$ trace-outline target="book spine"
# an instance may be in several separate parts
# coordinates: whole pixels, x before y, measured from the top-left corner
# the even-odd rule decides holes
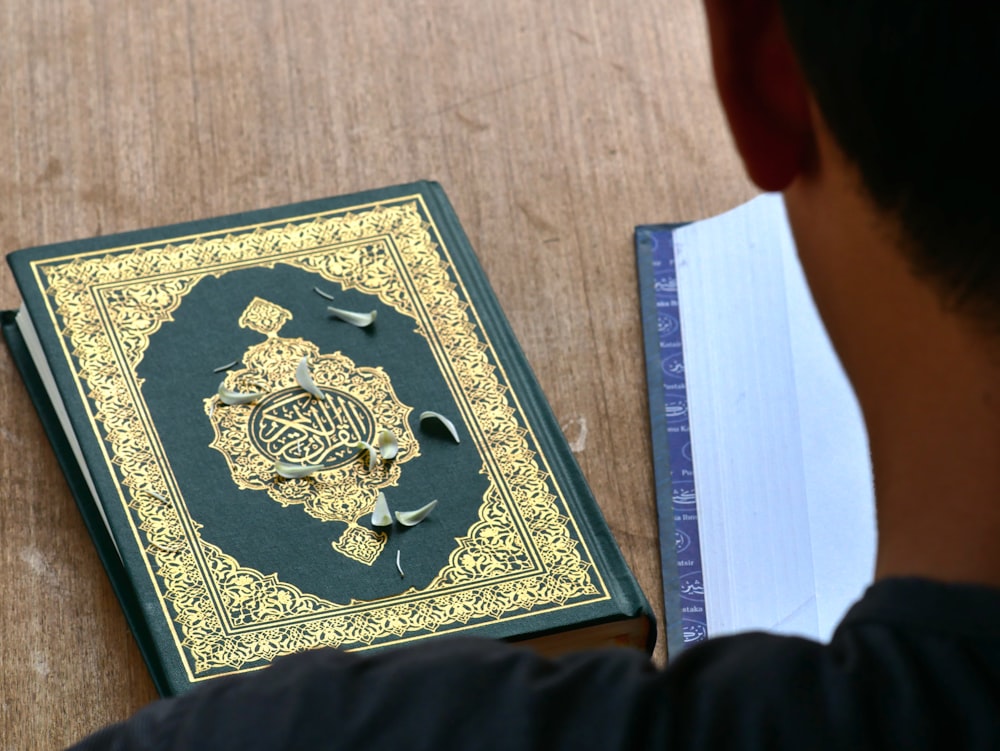
[[[676,657],[683,648],[683,631],[677,559],[676,531],[673,506],[668,432],[658,329],[659,312],[657,308],[653,254],[654,238],[650,228],[640,226],[636,231],[635,238],[641,313],[646,366],[646,374],[657,513],[668,659]]]
[[[36,410],[90,536],[135,639],[146,661],[156,688],[161,695],[167,695],[170,691],[161,665],[156,657],[153,641],[136,598],[134,589],[108,530],[95,505],[94,499],[74,455],[17,324],[15,311],[3,311],[0,315],[3,333],[26,388]]]

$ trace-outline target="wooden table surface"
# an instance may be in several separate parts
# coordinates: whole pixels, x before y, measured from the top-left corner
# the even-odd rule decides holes
[[[72,2],[9,0],[0,12],[0,248],[6,253],[18,248],[212,216],[427,178],[443,183],[620,544],[660,618],[662,599],[637,285],[632,239],[635,224],[695,219],[727,209],[755,194],[737,161],[714,94],[700,0],[287,0],[283,2],[209,0]],[[152,684],[8,351],[0,349],[0,749],[58,749],[156,698]],[[0,308],[19,306],[17,289],[6,266],[0,272]],[[662,638],[655,659],[666,660]]]

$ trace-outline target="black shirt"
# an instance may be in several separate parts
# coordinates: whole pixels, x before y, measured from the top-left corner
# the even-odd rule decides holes
[[[656,670],[642,653],[624,649],[580,653],[552,661],[518,647],[476,639],[441,639],[408,648],[363,655],[321,650],[285,658],[257,673],[215,680],[181,697],[153,703],[124,723],[104,729],[74,748],[80,750],[358,749],[364,751],[407,751],[463,749],[583,750],[700,749],[1000,749],[1000,590],[898,578],[874,584],[846,616],[828,646],[802,639],[754,633],[715,639],[688,650],[664,670]]]

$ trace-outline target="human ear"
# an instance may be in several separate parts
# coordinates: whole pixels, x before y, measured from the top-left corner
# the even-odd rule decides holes
[[[782,191],[798,176],[810,168],[815,151],[810,106],[811,97],[788,39],[776,0],[705,0],[717,88],[733,136],[750,178],[764,191]]]

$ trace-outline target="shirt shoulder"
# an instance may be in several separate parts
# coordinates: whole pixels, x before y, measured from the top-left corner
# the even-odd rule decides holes
[[[759,749],[1000,748],[1000,592],[902,580],[874,585],[846,617],[829,644],[756,632],[712,640],[686,651],[665,669],[657,670],[641,652],[625,649],[585,652],[550,661],[513,645],[473,639],[441,639],[407,648],[364,655],[322,650],[286,658],[260,673],[213,681],[185,696],[152,704],[126,723],[106,730],[79,746],[80,751],[102,749],[358,749],[476,749],[615,750]]]
[[[675,711],[692,711],[709,722],[689,722],[676,716],[674,727],[707,734],[711,745],[721,748],[807,748],[880,749],[999,748],[1000,740],[1000,590],[900,578],[874,584],[844,618],[829,644],[755,632],[709,641],[684,653],[666,672]],[[735,741],[726,729],[708,729],[716,725],[739,727]]]

